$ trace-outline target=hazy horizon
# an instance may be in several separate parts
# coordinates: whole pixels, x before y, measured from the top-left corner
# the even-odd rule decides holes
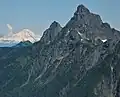
[[[115,9],[120,9],[119,5],[120,1],[114,0],[115,1],[111,1],[105,0],[107,1],[102,0],[98,2],[99,1],[93,0],[89,1],[81,0],[76,0],[72,1],[66,0],[67,1],[62,0],[58,1],[52,0],[50,2],[47,0],[33,0],[35,1],[23,0],[17,1],[13,0],[9,1],[10,0],[2,0],[0,3],[0,13],[1,11],[0,20],[0,35],[7,34],[8,32],[7,24],[8,24],[12,25],[14,33],[15,32],[17,32],[25,28],[27,28],[36,33],[42,35],[43,31],[48,28],[50,24],[54,21],[57,21],[63,26],[67,23],[72,16],[75,11],[77,6],[81,4],[85,5],[91,12],[99,14],[104,22],[107,22],[113,27],[120,30],[120,19],[119,21],[120,13]],[[118,2],[115,2],[116,1]]]

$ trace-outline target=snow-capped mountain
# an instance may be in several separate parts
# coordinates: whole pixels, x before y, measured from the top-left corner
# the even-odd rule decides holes
[[[22,41],[29,41],[33,43],[39,40],[40,38],[40,36],[39,35],[35,35],[34,32],[30,31],[32,30],[27,29],[23,29],[22,31],[15,33],[11,33],[5,36],[1,37],[0,38],[0,46],[12,46]]]

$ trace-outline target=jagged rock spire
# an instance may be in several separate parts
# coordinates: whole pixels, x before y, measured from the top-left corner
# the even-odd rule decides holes
[[[43,33],[43,37],[41,39],[42,42],[44,42],[44,44],[48,43],[54,40],[54,39],[58,34],[61,30],[62,28],[60,24],[58,22],[54,21],[55,22],[52,22],[49,28]]]
[[[61,27],[61,26],[57,21],[53,21],[51,25],[50,24],[50,28]]]
[[[78,6],[77,9],[76,13],[85,14],[87,14],[91,12],[82,4]]]
[[[91,13],[90,12],[85,6],[81,4],[81,5],[78,6],[76,12],[74,14],[74,18],[75,20],[79,20],[83,19],[83,17],[87,16]]]

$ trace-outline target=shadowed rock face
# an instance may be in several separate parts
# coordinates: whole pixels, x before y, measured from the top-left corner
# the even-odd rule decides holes
[[[110,39],[114,37],[112,36],[114,36],[110,26],[108,23],[103,23],[99,15],[92,13],[84,6],[83,5],[79,5],[77,8],[77,10],[74,14],[74,15],[68,23],[67,26],[69,28],[74,29],[82,33],[84,33],[84,34],[86,37],[95,39],[98,38],[103,39],[107,39],[105,38]]]
[[[99,15],[94,14],[89,11],[84,5],[79,5],[74,15],[66,25],[66,26],[62,28],[59,23],[54,21],[50,26],[44,33],[40,41],[36,43],[29,47],[21,48],[0,48],[0,53],[3,55],[0,55],[0,93],[1,97],[120,97],[120,61],[119,63],[120,57],[120,32],[114,29],[111,29],[110,25],[106,23],[103,23]],[[106,42],[103,42],[103,38],[107,40]]]
[[[61,26],[58,22],[54,21],[47,30],[43,33],[43,37],[41,39],[42,42],[44,42],[44,44],[49,43],[54,40],[54,39],[61,30],[63,28]]]

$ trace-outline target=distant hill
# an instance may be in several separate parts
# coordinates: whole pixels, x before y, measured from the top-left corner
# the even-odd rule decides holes
[[[21,42],[17,44],[14,46],[12,47],[23,47],[32,46],[33,43],[29,41],[21,41]]]

